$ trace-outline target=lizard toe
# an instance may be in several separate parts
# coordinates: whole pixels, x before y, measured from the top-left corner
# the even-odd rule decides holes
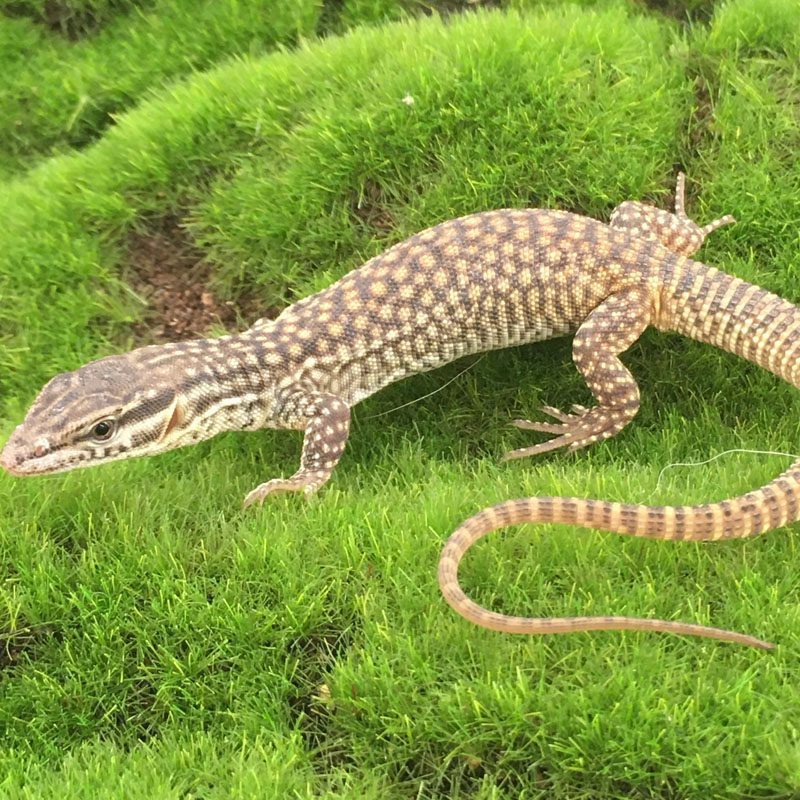
[[[508,460],[541,454],[562,448],[573,451],[612,437],[622,429],[630,418],[629,412],[625,409],[598,407],[587,409],[582,406],[572,405],[573,414],[559,414],[564,421],[560,423],[542,423],[519,420],[513,421],[517,427],[553,435],[551,440],[528,447],[516,449],[504,455],[502,460]],[[544,412],[549,413],[555,410],[545,406]]]
[[[243,502],[243,508],[255,504],[262,505],[267,495],[293,491],[307,490],[304,484],[292,479],[273,479],[260,485],[246,495]]]

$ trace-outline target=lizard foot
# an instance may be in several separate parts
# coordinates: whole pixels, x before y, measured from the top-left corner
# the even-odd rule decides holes
[[[574,423],[584,414],[589,410],[585,407],[574,403],[570,408],[570,413],[565,413],[551,406],[543,406],[540,410],[545,414],[554,418],[562,423]],[[521,429],[530,430],[534,430],[547,433],[560,433],[564,425],[555,425],[551,423],[542,423],[526,420],[518,419],[512,421],[512,425]]]
[[[552,434],[554,438],[536,445],[511,451],[503,455],[503,461],[540,454],[564,447],[573,451],[613,436],[625,426],[631,417],[625,410],[598,406],[590,409],[577,405],[572,405],[569,414],[549,406],[542,407],[542,411],[558,421],[554,423],[515,420],[511,423],[518,428]]]
[[[286,492],[301,491],[308,497],[315,493],[327,479],[329,473],[322,476],[312,473],[304,473],[300,472],[290,478],[286,479],[273,479],[261,484],[245,496],[242,507],[247,507],[255,503],[261,505],[268,495]]]

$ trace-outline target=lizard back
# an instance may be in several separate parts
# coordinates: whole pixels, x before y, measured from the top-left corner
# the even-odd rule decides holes
[[[626,285],[640,285],[649,278],[655,262],[651,251],[660,250],[661,262],[677,257],[658,243],[636,238],[601,222],[562,211],[509,209],[473,214],[436,225],[388,249],[331,286],[288,307],[276,320],[257,323],[253,331],[263,333],[264,358],[302,383],[308,370],[314,383],[354,403],[404,376],[439,367],[463,355],[547,339],[573,332],[600,302]]]

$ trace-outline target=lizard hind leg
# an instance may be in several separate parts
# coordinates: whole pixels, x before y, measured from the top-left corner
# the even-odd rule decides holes
[[[706,236],[723,226],[734,223],[736,219],[731,215],[726,215],[713,221],[702,227],[689,218],[685,211],[685,176],[682,172],[678,174],[675,196],[675,209],[674,214],[637,201],[626,201],[617,206],[612,213],[609,225],[614,228],[623,229],[640,238],[658,242],[674,252],[688,257],[692,255],[700,248]]]
[[[555,422],[513,421],[516,427],[551,434],[554,438],[539,444],[511,451],[504,456],[504,460],[536,455],[564,447],[570,450],[575,450],[614,436],[630,422],[638,411],[640,403],[638,385],[631,374],[618,358],[641,334],[650,322],[651,304],[646,288],[633,287],[622,291],[608,298],[589,314],[578,330],[573,341],[573,359],[595,398],[596,405],[589,408],[573,404],[568,414],[546,405],[542,410],[548,415],[554,418]]]

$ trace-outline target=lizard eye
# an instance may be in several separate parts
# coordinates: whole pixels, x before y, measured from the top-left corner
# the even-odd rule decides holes
[[[92,438],[96,441],[104,442],[109,440],[114,434],[116,427],[115,423],[113,419],[107,419],[99,422],[94,425],[91,431]]]

